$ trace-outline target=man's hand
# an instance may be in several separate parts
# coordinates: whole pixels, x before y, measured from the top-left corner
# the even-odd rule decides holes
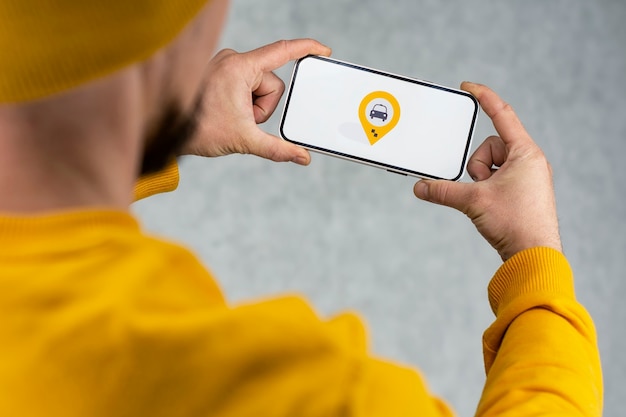
[[[499,253],[505,261],[518,252],[533,247],[544,246],[562,250],[558,226],[551,168],[540,148],[535,144],[510,106],[488,87],[471,83],[463,83],[461,88],[471,93],[477,98],[486,114],[490,117],[499,136],[492,136],[486,139],[470,158],[467,169],[474,180],[474,184],[424,180],[415,184],[414,193],[418,198],[451,207],[461,211],[469,217],[482,235]]]
[[[303,165],[309,165],[311,155],[306,150],[261,130],[257,125],[266,121],[273,113],[285,89],[284,82],[272,72],[290,61],[310,54],[328,56],[332,53],[329,48],[311,39],[280,41],[246,53],[239,53],[228,49],[220,51],[209,63],[200,120],[197,134],[181,153],[186,154],[214,157],[235,153],[252,154],[278,162],[290,161]]]

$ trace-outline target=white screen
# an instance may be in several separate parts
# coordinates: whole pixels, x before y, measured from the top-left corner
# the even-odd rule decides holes
[[[413,175],[449,179],[459,179],[463,171],[478,107],[475,100],[467,93],[441,88],[434,88],[415,81],[358,68],[316,57],[307,57],[297,64],[281,126],[281,134],[285,139],[324,152],[359,158],[363,162],[384,165],[388,168],[406,172]],[[385,135],[374,139],[380,133]]]

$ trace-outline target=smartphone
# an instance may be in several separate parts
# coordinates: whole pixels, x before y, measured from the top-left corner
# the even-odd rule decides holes
[[[310,150],[385,169],[392,172],[424,178],[454,180],[460,180],[465,170],[479,108],[477,100],[469,93],[420,80],[393,74],[321,56],[306,56],[295,63],[280,125],[280,134],[282,138]]]

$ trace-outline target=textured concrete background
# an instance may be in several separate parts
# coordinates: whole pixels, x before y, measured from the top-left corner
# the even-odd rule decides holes
[[[486,298],[486,285],[500,263],[498,256],[479,236],[469,221],[455,211],[417,201],[412,194],[413,180],[368,167],[314,154],[311,167],[271,163],[246,155],[207,160],[190,158],[182,161],[180,190],[136,204],[135,209],[147,229],[183,242],[193,248],[219,278],[227,296],[235,302],[290,292],[304,293],[324,316],[348,309],[358,311],[369,325],[373,352],[420,368],[433,392],[446,398],[460,415],[473,415],[484,379],[480,335],[493,319]],[[334,48],[334,57],[452,86],[466,79],[488,84],[512,104],[553,165],[564,247],[577,277],[577,294],[597,322],[606,387],[605,416],[622,416],[626,379],[626,306],[622,301],[626,291],[626,216],[622,162],[626,155],[626,2],[619,0],[487,1],[375,0],[234,0],[222,45],[243,51],[283,38],[314,37]],[[483,114],[478,123],[476,145],[494,130]],[[280,110],[264,127],[275,134]],[[277,73],[288,81],[290,65]]]

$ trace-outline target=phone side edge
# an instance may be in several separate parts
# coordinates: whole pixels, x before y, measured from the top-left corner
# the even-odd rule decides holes
[[[308,55],[298,59],[294,63],[285,101],[279,125],[279,134],[282,139],[293,143],[300,144],[290,139],[284,134],[284,126],[286,119],[290,101],[291,101],[292,94],[295,83],[298,70],[301,62],[308,58],[315,57],[312,55]]]
[[[467,167],[470,157],[470,152],[472,144],[474,139],[474,135],[478,118],[480,111],[480,106],[478,100],[470,93],[459,89],[458,92],[467,97],[471,100],[474,105],[474,110],[468,138],[460,171],[454,178],[450,179],[450,181],[460,181],[463,177],[466,171]]]

